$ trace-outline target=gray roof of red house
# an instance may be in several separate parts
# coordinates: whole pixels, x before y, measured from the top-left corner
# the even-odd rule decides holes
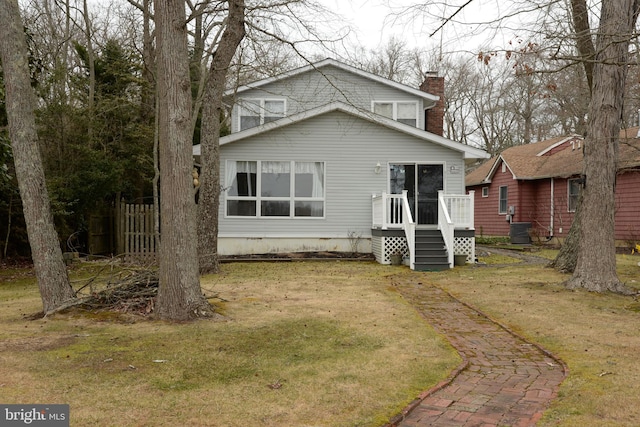
[[[583,149],[584,139],[580,136],[574,136],[554,138],[535,143],[507,148],[499,155],[493,157],[468,174],[465,180],[466,186],[480,185],[490,182],[497,168],[503,161],[516,180],[532,180],[556,177],[565,178],[581,174],[583,166]],[[622,130],[620,135],[618,171],[640,166],[640,139],[638,135],[639,127]]]

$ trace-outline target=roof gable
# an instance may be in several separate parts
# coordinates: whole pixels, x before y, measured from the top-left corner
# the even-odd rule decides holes
[[[539,156],[550,155],[555,152],[567,148],[570,144],[572,149],[575,149],[576,143],[579,149],[582,142],[582,138],[574,134],[573,136],[562,138],[557,142],[553,143],[554,139],[548,140],[545,142],[552,142],[549,146],[545,148],[536,155]]]
[[[515,179],[536,179],[545,177],[556,176],[567,173],[572,174],[578,173],[581,168],[581,154],[579,160],[579,165],[576,164],[577,156],[571,155],[576,150],[557,150],[557,148],[582,139],[577,136],[554,138],[534,143],[510,147],[478,168],[467,176],[465,185],[479,185],[485,183],[490,183],[499,166],[504,163]],[[576,173],[576,166],[580,167]],[[577,146],[573,143],[572,147]]]
[[[362,110],[342,102],[336,101],[314,109],[306,111],[293,115],[284,117],[278,120],[228,135],[220,139],[220,146],[229,144],[296,123],[330,112],[337,111],[374,123],[381,125],[394,130],[400,132],[413,136],[424,141],[436,144],[458,152],[462,152],[464,159],[484,159],[488,158],[488,154],[483,150],[460,143],[443,137],[396,121],[365,110]],[[195,145],[192,153],[197,156],[200,155],[200,145]]]
[[[465,186],[474,186],[489,183],[493,174],[494,168],[500,159],[500,156],[495,156],[484,162],[474,169],[465,175]]]
[[[291,70],[273,77],[262,79],[225,92],[225,96],[230,96],[240,94],[246,91],[259,88],[277,81],[285,80],[301,74],[313,71],[321,72],[323,68],[330,67],[334,67],[349,73],[351,73],[378,83],[380,83],[423,99],[425,108],[432,108],[441,97],[423,91],[382,77],[346,64],[331,58],[328,58],[321,61]]]

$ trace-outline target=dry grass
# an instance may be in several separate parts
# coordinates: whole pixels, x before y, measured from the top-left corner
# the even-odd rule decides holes
[[[432,282],[480,309],[496,320],[556,354],[569,365],[569,377],[561,386],[559,397],[551,406],[538,426],[640,426],[640,376],[638,358],[640,347],[640,303],[634,298],[608,294],[602,295],[580,291],[568,291],[560,284],[569,277],[539,265],[508,264],[501,262],[500,268],[468,266],[429,276]],[[618,255],[618,276],[631,287],[639,288],[640,256]],[[553,253],[544,253],[544,257],[550,258]]]
[[[32,275],[20,270],[0,272],[0,403],[68,403],[71,407],[71,425],[120,426],[346,426],[379,426],[403,408],[414,396],[445,378],[460,361],[452,350],[390,286],[388,276],[398,270],[368,262],[306,262],[226,264],[222,274],[203,278],[202,285],[228,319],[222,322],[202,321],[178,325],[111,314],[59,314],[48,319],[26,320],[21,316],[40,310],[40,301]]]
[[[71,403],[72,425],[207,426],[379,426],[421,391],[445,377],[460,361],[389,285],[389,276],[400,274],[440,286],[565,360],[571,372],[539,426],[640,426],[640,376],[637,359],[640,342],[640,303],[635,298],[565,290],[561,284],[567,277],[541,265],[527,265],[492,254],[484,267],[467,266],[440,273],[421,273],[364,262],[247,263],[225,265],[222,275],[203,278],[203,288],[222,299],[214,300],[229,319],[225,322],[201,322],[177,325],[105,315],[59,315],[49,320],[23,321],[20,315],[37,311],[41,304],[32,277],[25,271],[0,272],[0,403],[30,402]],[[640,289],[640,255],[618,255],[618,276],[631,287]],[[555,253],[546,251],[537,254],[551,259]]]

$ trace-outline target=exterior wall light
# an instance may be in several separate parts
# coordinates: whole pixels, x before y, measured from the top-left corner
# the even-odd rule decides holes
[[[377,162],[376,166],[374,167],[374,171],[376,174],[380,174],[381,172],[381,166],[380,162]]]

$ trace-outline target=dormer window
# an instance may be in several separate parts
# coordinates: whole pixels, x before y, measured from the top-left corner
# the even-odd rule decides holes
[[[285,116],[285,100],[281,99],[244,99],[239,102],[239,129],[244,130],[277,120]]]
[[[373,101],[373,112],[397,121],[414,127],[418,126],[417,120],[418,114],[418,103],[411,101]]]

